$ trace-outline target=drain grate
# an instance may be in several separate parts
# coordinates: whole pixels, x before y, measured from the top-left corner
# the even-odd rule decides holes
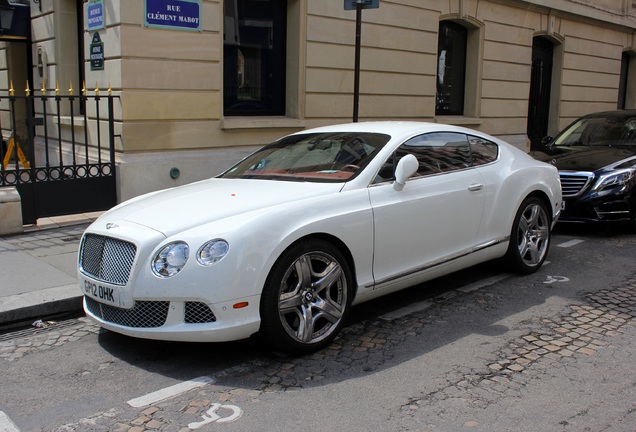
[[[15,339],[32,337],[39,334],[47,333],[53,331],[57,331],[84,325],[76,319],[67,319],[69,320],[57,321],[45,327],[30,327],[18,330],[0,334],[0,342],[7,341]]]

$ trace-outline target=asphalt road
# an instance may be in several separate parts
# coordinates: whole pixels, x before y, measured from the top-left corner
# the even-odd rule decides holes
[[[0,334],[0,432],[57,431],[272,431],[372,431],[636,431],[636,270],[636,237],[619,231],[579,229],[557,230],[546,266],[529,277],[509,274],[496,261],[355,307],[349,325],[331,347],[310,356],[294,357],[269,351],[248,341],[228,344],[187,344],[137,340],[101,330],[82,317],[56,323],[44,329],[28,329]]]

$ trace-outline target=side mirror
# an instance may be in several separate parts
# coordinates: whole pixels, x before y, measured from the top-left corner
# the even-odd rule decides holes
[[[419,163],[416,157],[412,154],[408,154],[400,159],[397,165],[395,172],[395,181],[393,187],[396,191],[400,191],[403,189],[406,182],[419,168]]]
[[[550,145],[551,141],[552,143],[553,137],[548,135],[549,136],[545,136],[541,141],[541,144],[543,148],[547,148],[551,147]]]

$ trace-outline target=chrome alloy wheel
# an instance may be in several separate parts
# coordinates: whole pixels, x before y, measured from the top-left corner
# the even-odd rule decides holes
[[[330,337],[332,333],[338,331],[346,309],[348,305],[348,294],[347,279],[340,263],[331,255],[322,251],[312,251],[302,255],[292,262],[285,272],[281,280],[278,304],[279,316],[284,329],[291,338],[303,344],[313,344]]]
[[[544,206],[536,202],[529,202],[522,212],[517,228],[517,244],[520,258],[527,266],[531,267],[539,265],[545,257],[548,251],[550,236],[550,220]]]

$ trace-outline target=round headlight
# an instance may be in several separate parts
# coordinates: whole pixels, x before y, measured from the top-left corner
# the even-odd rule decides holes
[[[184,242],[174,242],[166,245],[156,255],[152,262],[152,270],[157,276],[165,278],[171,277],[177,274],[185,265],[188,259],[189,253],[189,246]]]
[[[202,265],[207,266],[211,266],[219,261],[228,253],[229,249],[229,244],[225,241],[221,239],[216,239],[208,242],[203,245],[199,250],[197,254],[197,261]]]

